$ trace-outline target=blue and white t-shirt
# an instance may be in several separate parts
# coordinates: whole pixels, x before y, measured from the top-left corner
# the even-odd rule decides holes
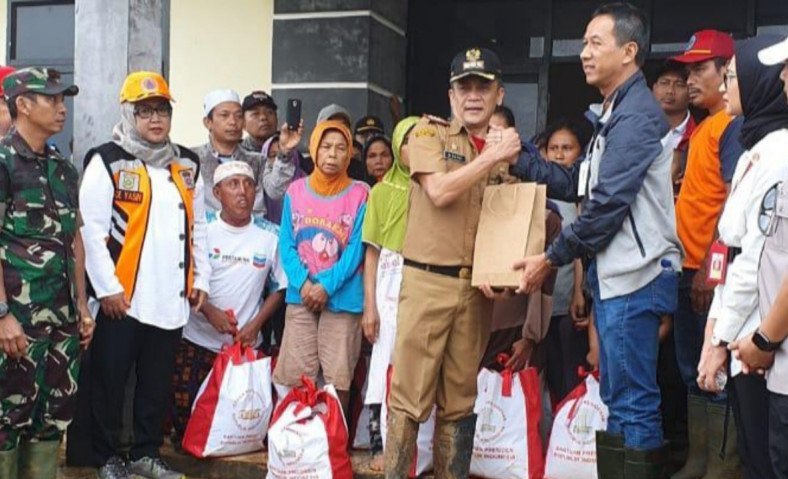
[[[212,305],[222,310],[233,310],[240,329],[257,314],[263,302],[265,293],[278,291],[287,288],[287,279],[279,260],[277,227],[271,223],[255,220],[242,227],[235,227],[226,223],[218,216],[210,215],[207,230],[207,248],[212,271],[210,282],[210,296],[208,300]],[[218,353],[222,346],[233,342],[233,337],[228,334],[220,334],[201,313],[192,312],[188,322],[183,331],[183,337],[193,343]],[[262,339],[260,336],[256,345],[259,346]]]

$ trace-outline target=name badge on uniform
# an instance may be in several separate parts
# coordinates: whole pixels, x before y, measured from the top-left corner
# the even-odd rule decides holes
[[[709,253],[706,282],[709,284],[716,285],[725,284],[729,254],[729,250],[728,246],[718,240],[711,245]]]
[[[195,185],[194,177],[192,170],[184,170],[178,171],[185,185],[189,189],[194,189]]]
[[[587,192],[587,188],[589,179],[590,169],[590,160],[583,160],[580,165],[578,187],[577,193],[578,197],[582,197],[586,196]]]
[[[458,153],[447,150],[444,150],[444,155],[443,153],[444,158],[451,161],[455,161],[460,163],[464,163],[466,159],[465,156]]]

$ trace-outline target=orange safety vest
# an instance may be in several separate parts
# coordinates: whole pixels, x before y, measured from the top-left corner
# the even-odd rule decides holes
[[[139,264],[147,232],[152,195],[150,178],[145,163],[124,150],[114,142],[109,142],[90,151],[85,158],[87,163],[96,153],[100,155],[107,170],[113,181],[114,191],[111,222],[107,240],[107,247],[115,264],[115,273],[124,289],[126,298],[129,302],[133,296],[139,271]],[[199,173],[199,156],[179,145],[181,157],[170,163],[169,168],[172,180],[177,188],[182,200],[183,220],[186,224],[184,241],[185,253],[184,282],[187,297],[191,291],[194,277],[193,251],[192,240],[194,224],[194,189]]]

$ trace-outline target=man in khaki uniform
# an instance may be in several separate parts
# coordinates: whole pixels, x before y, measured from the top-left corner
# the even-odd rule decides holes
[[[500,79],[500,60],[491,50],[473,48],[458,54],[452,62],[449,94],[453,115],[451,124],[426,116],[409,134],[410,170],[412,184],[408,225],[403,249],[404,265],[390,398],[385,468],[387,478],[405,478],[412,460],[419,423],[427,420],[433,406],[437,403],[437,419],[434,440],[435,477],[444,478],[468,478],[476,418],[473,413],[478,368],[489,336],[491,304],[471,283],[474,244],[485,185],[495,181],[502,161],[513,161],[520,149],[520,140],[514,128],[488,130],[490,119],[496,106],[502,103],[504,92]]]

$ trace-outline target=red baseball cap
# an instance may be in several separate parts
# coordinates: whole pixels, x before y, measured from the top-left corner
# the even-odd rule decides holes
[[[2,88],[3,79],[10,74],[16,71],[15,67],[9,66],[0,66],[0,96],[4,95],[3,86]]]
[[[684,63],[694,63],[703,62],[715,58],[730,59],[734,54],[734,40],[729,34],[715,30],[703,30],[695,33],[690,39],[683,54],[673,57],[672,60]]]

